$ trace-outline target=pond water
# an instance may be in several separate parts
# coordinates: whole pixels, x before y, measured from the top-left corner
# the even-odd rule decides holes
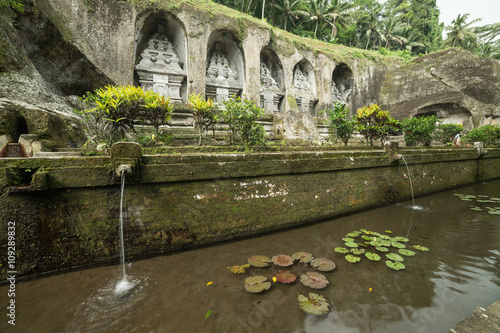
[[[486,307],[500,297],[500,215],[487,214],[486,206],[500,206],[499,204],[464,201],[457,194],[481,195],[500,197],[500,179],[414,199],[423,210],[413,210],[409,201],[287,231],[134,262],[127,269],[127,274],[137,285],[128,297],[117,299],[112,291],[122,275],[119,266],[100,267],[42,278],[18,284],[16,290],[16,327],[9,326],[4,313],[0,322],[0,332],[268,332],[399,332],[445,332],[478,306]],[[338,265],[334,271],[324,273],[331,283],[324,289],[316,291],[306,287],[298,281],[290,285],[275,283],[263,294],[252,294],[244,291],[244,278],[261,273],[271,279],[277,268],[250,268],[245,274],[233,274],[226,267],[245,264],[251,255],[292,254],[299,251],[308,251],[319,257],[331,258]],[[341,254],[333,252],[335,247],[344,246],[343,236],[361,228],[382,233],[389,229],[393,236],[407,236],[411,243],[429,247],[429,252],[415,251],[417,255],[405,259],[406,270],[395,271],[385,265],[384,260],[372,262],[365,258],[358,263],[350,264]],[[297,295],[315,292],[326,297],[332,309],[328,314],[317,317],[304,313],[298,306]],[[1,306],[5,314],[7,286],[0,286]],[[291,269],[298,273],[312,269],[295,263]],[[472,205],[483,207],[483,211],[470,210]]]

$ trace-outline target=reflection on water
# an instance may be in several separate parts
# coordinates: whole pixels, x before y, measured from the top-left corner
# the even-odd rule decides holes
[[[124,299],[116,298],[112,290],[121,276],[117,266],[104,267],[58,275],[18,284],[16,292],[16,332],[180,332],[293,332],[297,333],[328,332],[445,332],[478,306],[486,307],[500,297],[500,216],[470,210],[470,203],[461,201],[454,193],[477,194],[500,196],[500,180],[416,199],[416,203],[422,210],[407,209],[413,204],[406,202],[280,233],[134,262],[128,269],[129,279],[138,283]],[[251,255],[291,254],[299,251],[308,251],[319,257],[331,258],[337,265],[335,271],[326,274],[330,282],[327,288],[316,292],[325,296],[335,310],[321,317],[306,315],[297,305],[297,294],[312,292],[298,282],[292,285],[274,284],[269,291],[257,295],[244,292],[243,281],[247,276],[262,274],[272,276],[273,268],[251,268],[249,273],[238,275],[229,272],[226,267],[244,264]],[[406,271],[392,271],[382,262],[376,263],[365,260],[353,265],[332,250],[343,245],[342,237],[347,233],[361,228],[381,232],[388,229],[396,236],[407,236],[413,244],[420,244],[431,249],[405,260]],[[0,332],[10,330],[5,320],[0,320]],[[1,286],[0,295],[6,295],[8,286]],[[6,309],[5,297],[1,298],[0,308]]]

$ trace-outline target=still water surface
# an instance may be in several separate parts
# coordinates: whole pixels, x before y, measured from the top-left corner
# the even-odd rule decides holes
[[[43,278],[18,284],[16,290],[16,327],[9,326],[4,313],[0,322],[0,332],[291,332],[295,333],[338,332],[399,332],[445,332],[478,306],[486,307],[500,297],[500,216],[471,210],[471,202],[461,201],[454,193],[500,197],[500,181],[496,180],[416,199],[416,204],[424,210],[410,210],[412,203],[406,202],[292,230],[185,252],[133,262],[127,269],[127,275],[139,284],[127,299],[117,299],[112,292],[121,275],[119,266],[101,267]],[[244,264],[251,255],[292,254],[299,251],[305,251],[334,260],[338,267],[332,272],[325,273],[330,282],[326,289],[315,292],[324,296],[334,309],[326,315],[316,317],[302,313],[297,304],[297,294],[315,291],[303,286],[298,280],[293,285],[275,284],[264,294],[251,294],[244,291],[243,282],[247,276],[262,274],[272,277],[276,268],[252,268],[244,274],[233,274],[225,267]],[[428,247],[430,252],[417,252],[416,256],[405,259],[406,271],[394,271],[385,266],[383,261],[375,263],[365,259],[352,265],[332,249],[345,243],[341,240],[347,233],[361,228],[379,232],[391,230],[394,236],[408,237],[411,243]],[[0,288],[2,310],[6,308],[7,285]],[[299,273],[306,269],[296,264],[291,269]]]

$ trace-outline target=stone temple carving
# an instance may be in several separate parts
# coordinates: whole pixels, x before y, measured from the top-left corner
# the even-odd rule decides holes
[[[142,53],[140,62],[135,66],[139,79],[140,85],[146,90],[152,90],[159,94],[170,98],[172,102],[183,102],[179,92],[183,81],[186,76],[186,72],[180,65],[180,61],[174,50],[174,46],[169,40],[165,33],[165,29],[163,25],[158,25],[158,32],[154,34],[148,42],[148,45]]]
[[[265,63],[261,63],[260,80],[260,94],[261,108],[265,110],[267,114],[268,113],[279,113],[279,104],[280,100],[284,95],[277,85],[276,80],[272,76],[270,71]]]
[[[238,78],[237,74],[233,70],[223,51],[223,46],[218,43],[215,46],[215,50],[212,54],[206,75],[206,93],[207,97],[219,102],[238,94],[242,88],[237,80]]]
[[[346,104],[351,94],[352,90],[352,89],[348,87],[349,86],[343,83],[339,83],[338,86],[333,80],[331,83],[331,90],[332,100],[333,102],[337,101]]]
[[[313,109],[314,103],[318,100],[314,93],[310,83],[307,78],[304,74],[298,65],[294,72],[294,82],[293,80],[294,92],[295,98],[300,111],[308,111],[313,113]]]

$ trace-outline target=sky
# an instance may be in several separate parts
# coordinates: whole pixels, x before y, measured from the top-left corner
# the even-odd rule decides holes
[[[445,26],[451,25],[451,21],[461,14],[469,13],[468,22],[477,18],[482,18],[482,20],[472,26],[480,26],[500,22],[500,0],[436,0],[437,5],[440,10],[440,22],[444,22]]]

